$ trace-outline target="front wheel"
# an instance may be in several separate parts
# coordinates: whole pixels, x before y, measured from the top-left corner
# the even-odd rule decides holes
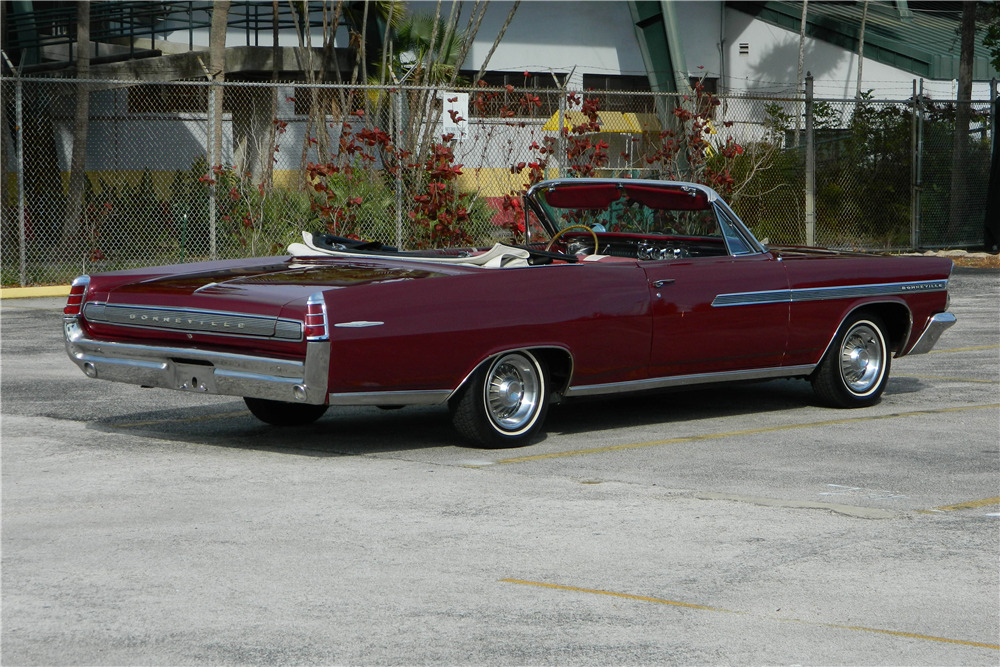
[[[312,423],[321,417],[326,411],[329,406],[300,403],[295,403],[248,397],[244,397],[244,401],[252,414],[263,422],[277,426],[298,426]]]
[[[887,344],[884,324],[877,316],[861,314],[851,317],[843,324],[812,379],[814,391],[822,401],[835,407],[847,408],[868,407],[878,402],[887,384],[891,362],[890,350]]]
[[[506,448],[526,445],[540,431],[548,408],[548,376],[543,362],[527,351],[517,351],[500,355],[478,369],[452,402],[452,421],[460,434],[484,448]]]

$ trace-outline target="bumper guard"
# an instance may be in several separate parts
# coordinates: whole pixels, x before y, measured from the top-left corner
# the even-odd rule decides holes
[[[952,313],[944,312],[932,316],[926,328],[920,337],[908,353],[910,355],[927,353],[934,347],[942,333],[947,329],[956,323],[957,319]]]

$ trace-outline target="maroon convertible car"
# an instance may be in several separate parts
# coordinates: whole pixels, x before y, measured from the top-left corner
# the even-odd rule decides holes
[[[541,432],[550,400],[708,383],[792,377],[809,378],[821,402],[846,409],[876,404],[886,385],[892,356],[927,352],[956,318],[947,311],[951,260],[920,257],[877,257],[801,248],[769,249],[760,244],[714,190],[697,184],[640,180],[567,179],[538,183],[525,196],[526,227],[547,230],[521,246],[499,243],[488,249],[405,252],[376,243],[310,233],[289,248],[289,256],[167,266],[81,276],[74,281],[63,320],[68,355],[89,377],[146,386],[243,397],[252,414],[270,424],[293,425],[316,421],[330,405],[449,405],[457,431],[480,447],[522,446]]]

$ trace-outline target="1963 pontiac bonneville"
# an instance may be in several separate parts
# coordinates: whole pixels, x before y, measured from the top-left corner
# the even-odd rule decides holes
[[[698,184],[641,180],[565,179],[537,183],[525,195],[526,227],[543,227],[547,236],[519,246],[498,243],[489,249],[404,252],[379,244],[308,233],[285,256],[158,267],[81,276],[74,281],[64,317],[67,353],[87,376],[145,386],[243,397],[252,414],[274,425],[306,424],[319,418],[329,406],[448,404],[456,430],[480,447],[510,447],[525,444],[540,433],[551,400],[710,383],[795,377],[808,378],[821,402],[846,409],[876,404],[886,386],[892,357],[927,352],[955,319],[947,310],[951,260],[925,257],[877,257],[810,249],[766,249],[713,190]]]

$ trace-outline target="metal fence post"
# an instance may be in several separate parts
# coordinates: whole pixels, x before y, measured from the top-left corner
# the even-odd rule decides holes
[[[919,235],[917,223],[917,215],[919,204],[918,173],[918,112],[919,104],[917,80],[913,79],[912,86],[911,123],[911,183],[910,238],[911,251],[919,248]]]
[[[806,152],[805,159],[805,223],[806,245],[811,246],[815,245],[816,210],[815,203],[815,187],[816,165],[815,147],[813,121],[813,77],[808,71],[805,81],[806,94],[805,99],[805,148]]]
[[[19,72],[15,70],[17,76],[15,85],[16,147],[16,165],[18,188],[19,251],[19,278],[20,286],[24,287],[27,283],[26,270],[26,216],[25,193],[23,109],[23,86]]]
[[[1000,147],[997,143],[997,132],[1000,127],[1000,100],[998,100],[998,79],[992,78],[990,84],[990,118],[989,127],[991,132],[990,169],[990,174],[987,187],[988,191],[985,208],[983,239],[983,247],[987,252],[996,253],[1000,242]]]
[[[992,77],[990,84],[990,115],[991,141],[991,156],[994,152],[997,138],[996,135],[998,124],[996,105],[998,86],[998,79]]]
[[[913,157],[914,186],[914,204],[912,228],[913,228],[911,243],[914,249],[919,248],[921,243],[922,211],[922,176],[924,144],[923,127],[924,112],[923,97],[923,79],[920,79],[917,90],[915,107],[916,115],[914,120],[916,127],[916,136],[915,153]]]
[[[564,131],[568,104],[567,96],[568,94],[567,90],[569,79],[567,76],[566,83],[562,88],[559,98],[558,119],[557,150],[556,172],[554,176],[556,178],[561,177],[562,171],[561,167],[566,155],[566,132]]]
[[[397,149],[396,160],[395,189],[395,210],[396,248],[402,248],[403,244],[403,181],[402,166],[398,151],[403,144],[403,99],[404,91],[401,87],[395,90],[395,104],[393,105],[395,116],[396,138],[395,144]]]

